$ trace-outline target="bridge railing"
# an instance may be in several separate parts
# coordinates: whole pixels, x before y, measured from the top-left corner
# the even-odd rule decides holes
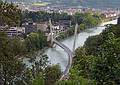
[[[58,40],[53,39],[53,42],[62,48],[67,52],[68,56],[68,63],[65,70],[64,71],[60,79],[61,80],[63,80],[66,76],[67,75],[68,75],[70,68],[72,64],[73,53],[72,52],[69,48],[60,42],[56,41]]]

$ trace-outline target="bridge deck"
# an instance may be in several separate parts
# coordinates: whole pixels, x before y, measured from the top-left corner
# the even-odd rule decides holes
[[[68,60],[68,64],[60,79],[61,80],[63,80],[69,72],[69,70],[72,64],[72,60],[73,54],[71,50],[66,46],[60,42],[56,41],[58,40],[53,40],[53,42],[62,48],[67,52],[69,59]]]

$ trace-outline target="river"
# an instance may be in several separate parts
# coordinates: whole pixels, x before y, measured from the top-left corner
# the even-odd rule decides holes
[[[47,49],[45,53],[48,55],[50,63],[53,64],[59,64],[61,68],[62,72],[66,67],[68,62],[68,58],[67,54],[63,49],[56,45],[56,47]],[[84,43],[89,36],[92,36],[100,34],[105,28],[104,24],[105,25],[110,24],[116,24],[117,22],[117,20],[113,20],[113,21],[106,22],[100,25],[104,27],[96,27],[88,29],[87,29],[83,31],[77,35],[76,43],[76,47],[74,48],[76,48],[80,47],[84,45]],[[60,41],[72,50],[73,48],[74,36],[70,36],[72,37],[66,38],[67,39]]]

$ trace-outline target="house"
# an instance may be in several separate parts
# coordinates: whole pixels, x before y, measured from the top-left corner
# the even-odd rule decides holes
[[[25,32],[25,28],[23,27],[11,27],[8,29],[4,31],[6,32],[8,37],[18,36],[22,36]],[[0,30],[3,31],[4,27],[3,29]]]
[[[114,12],[109,12],[111,13],[108,12],[106,13],[102,13],[102,16],[106,18],[110,18],[115,17],[118,15]]]
[[[48,22],[39,22],[41,23],[37,23],[37,30],[39,30],[45,32],[46,31],[49,24]]]
[[[25,22],[27,23],[23,23],[22,26],[23,27],[25,27],[25,34],[28,34],[32,32],[36,32],[37,31],[37,27],[36,23],[30,22]]]
[[[117,24],[120,24],[120,16],[117,21]]]
[[[60,20],[58,21],[59,25],[64,26],[66,28],[71,26],[71,20]]]

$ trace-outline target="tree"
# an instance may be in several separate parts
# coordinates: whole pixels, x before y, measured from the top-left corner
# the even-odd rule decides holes
[[[79,72],[81,71],[77,70],[74,66],[70,71],[69,78],[70,79],[56,82],[56,84],[54,85],[96,85],[95,81],[85,78],[84,77],[79,75]]]
[[[36,76],[37,77],[33,80],[32,85],[45,85],[45,82],[43,77],[41,73],[40,75]]]
[[[0,1],[0,25],[4,25],[15,26],[19,26],[20,24],[21,14],[21,10],[17,9],[18,8],[11,3],[10,5],[9,3]]]
[[[22,39],[18,37],[13,37],[15,38],[10,39],[9,43],[9,47],[12,48],[11,51],[12,55],[13,53],[14,55],[19,57],[20,55],[24,55],[25,54],[27,50],[26,49],[24,40],[20,40]]]
[[[104,38],[100,35],[95,35],[97,36],[90,36],[85,42],[84,46],[87,52],[87,54],[92,55],[97,54],[97,53],[99,50],[99,46],[104,42]]]
[[[45,85],[54,85],[56,81],[58,81],[60,77],[61,73],[60,67],[57,65],[53,65],[55,66],[48,66],[45,70]]]
[[[111,26],[107,26],[107,28],[99,35],[93,36],[88,38],[83,47],[76,50],[74,59],[73,66],[70,72],[70,75],[69,80],[65,81],[63,81],[56,83],[59,85],[83,85],[81,84],[86,85],[119,85],[120,83],[120,62],[119,64],[120,60],[120,42],[119,29],[119,25],[109,25]]]
[[[80,30],[84,30],[86,28],[85,24],[81,23],[79,26],[78,33]]]
[[[41,49],[46,46],[47,46],[47,40],[45,39],[47,39],[43,33],[41,32],[37,32],[35,33],[31,33],[28,35],[27,36],[26,40],[25,38],[26,48],[28,49],[28,53],[30,51],[34,51],[40,49]]]
[[[0,79],[2,79],[3,83],[4,84],[8,85],[8,83],[11,84],[13,84],[13,82],[16,78],[17,81],[16,77],[20,77],[20,74],[22,74],[22,70],[24,69],[24,65],[19,61],[18,60],[18,56],[17,56],[19,53],[24,48],[21,48],[21,46],[18,42],[20,41],[15,41],[16,43],[11,43],[11,41],[7,36],[4,32],[0,32],[0,67],[1,71],[0,76],[1,74]],[[14,40],[12,41],[13,42],[14,42]],[[15,51],[17,52],[12,52]],[[17,46],[19,47],[16,47]]]
[[[119,85],[120,81],[120,76],[119,78],[120,74],[120,72],[119,68],[120,70],[119,61],[120,63],[119,58],[120,58],[119,55],[120,54],[119,45],[116,44],[119,43],[120,43],[120,41],[115,39],[114,34],[110,33],[109,32],[107,37],[106,35],[107,38],[103,44],[102,44],[100,48],[101,48],[100,52],[98,53],[98,57],[99,57],[95,65],[94,66],[93,70],[93,74],[92,74],[94,79],[96,79],[99,84],[104,84],[102,85],[110,84],[108,85],[112,84]]]
[[[10,85],[8,84],[13,85],[13,84],[18,85],[24,85],[28,84],[31,85],[32,80],[41,72],[43,72],[43,68],[44,70],[47,66],[48,60],[47,62],[48,57],[45,55],[40,54],[42,53],[35,52],[31,52],[33,53],[32,56],[36,58],[36,56],[39,56],[39,59],[38,60],[33,62],[34,64],[35,62],[35,64],[32,69],[28,68],[30,69],[26,68],[26,67],[22,62],[21,57],[26,57],[24,56],[28,55],[24,41],[24,40],[19,39],[21,38],[15,37],[11,38],[7,37],[6,33],[2,32],[0,32],[0,84],[3,85]],[[37,43],[35,42],[38,42],[38,45],[40,41],[39,41],[34,42],[35,40],[33,39],[33,43],[36,45]],[[37,35],[38,40],[39,40],[39,34],[34,34]],[[31,37],[33,38],[34,38],[35,37]],[[35,38],[36,40],[36,37]]]

